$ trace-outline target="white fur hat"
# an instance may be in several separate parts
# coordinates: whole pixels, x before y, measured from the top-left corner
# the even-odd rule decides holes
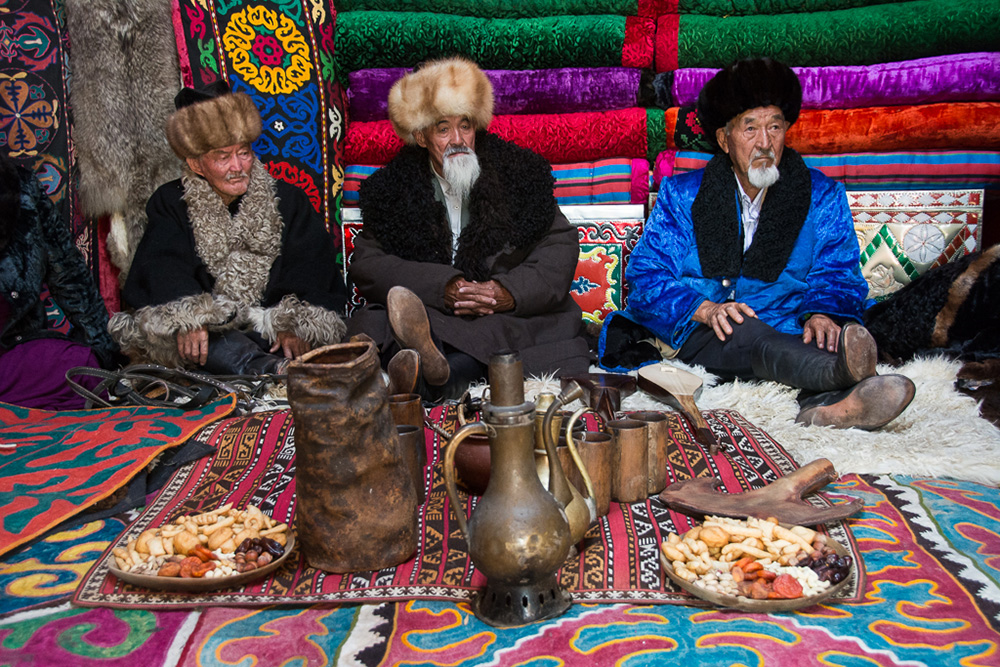
[[[415,144],[414,132],[430,127],[445,116],[465,116],[479,129],[487,128],[492,119],[494,102],[492,86],[489,80],[476,64],[465,58],[455,57],[431,62],[403,77],[393,85],[388,98],[388,110],[390,119],[398,135],[408,144]]]

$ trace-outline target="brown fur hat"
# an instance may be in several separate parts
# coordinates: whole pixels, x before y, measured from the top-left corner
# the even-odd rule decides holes
[[[445,116],[465,116],[479,129],[486,129],[492,119],[494,102],[492,86],[489,80],[473,61],[459,57],[430,62],[408,74],[394,84],[388,96],[388,112],[396,133],[408,144],[415,144],[414,133],[429,127]]]
[[[254,142],[262,132],[262,123],[259,112],[250,97],[244,93],[232,93],[224,82],[218,82],[206,90],[182,89],[175,98],[176,112],[169,116],[166,129],[167,139],[175,154],[182,159],[197,158],[212,150],[237,144]]]

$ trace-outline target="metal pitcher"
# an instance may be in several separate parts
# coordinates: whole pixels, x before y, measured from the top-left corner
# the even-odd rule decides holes
[[[450,502],[466,540],[472,562],[487,578],[487,586],[472,599],[473,612],[483,621],[497,627],[512,627],[559,615],[571,605],[570,595],[558,584],[557,572],[565,560],[572,544],[568,519],[560,503],[542,485],[536,472],[534,457],[534,403],[524,398],[522,365],[516,352],[501,352],[490,357],[490,401],[483,404],[481,422],[466,424],[449,440],[444,452],[444,473]],[[454,464],[455,451],[462,440],[473,434],[485,434],[489,436],[491,460],[490,480],[471,517],[466,521],[464,504],[459,501]]]

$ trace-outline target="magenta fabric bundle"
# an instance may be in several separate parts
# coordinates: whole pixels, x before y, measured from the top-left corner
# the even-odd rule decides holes
[[[495,106],[496,115],[566,113],[623,109],[635,106],[639,87],[640,70],[635,68],[603,67],[599,68],[566,68],[531,70],[485,70],[494,88]],[[387,98],[391,85],[408,72],[410,68],[375,68],[354,71],[349,74],[349,112],[351,121],[373,121],[387,118]]]
[[[826,109],[897,105],[908,105],[960,101],[988,101],[1000,99],[1000,53],[984,52],[931,57],[907,61],[860,66],[792,67],[801,80],[803,91],[803,108]],[[701,88],[719,70],[713,69],[694,68],[674,70],[672,89],[675,104],[679,106],[695,105]]]

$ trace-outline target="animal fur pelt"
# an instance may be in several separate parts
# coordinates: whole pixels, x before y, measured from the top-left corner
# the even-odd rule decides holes
[[[759,381],[736,381],[718,384],[718,379],[700,367],[670,361],[671,365],[693,372],[705,381],[704,388],[696,398],[700,410],[735,410],[782,445],[800,465],[821,457],[830,459],[840,474],[899,474],[933,478],[949,477],[992,485],[1000,484],[1000,429],[981,417],[976,399],[958,392],[955,387],[956,376],[963,364],[942,357],[913,359],[899,369],[880,366],[879,373],[902,373],[913,380],[917,388],[914,400],[900,416],[876,432],[799,424],[793,421],[799,409],[796,389],[775,382]],[[670,411],[674,409],[642,391],[638,391],[622,400],[622,411],[653,410]],[[560,391],[559,381],[550,377],[526,382],[525,396],[532,400],[541,391]],[[582,406],[578,401],[565,406],[571,412]],[[484,387],[473,388],[478,394]]]
[[[371,233],[386,252],[404,259],[455,265],[469,280],[488,280],[491,257],[501,252],[530,247],[542,239],[551,228],[557,205],[552,195],[553,179],[550,166],[543,158],[487,132],[481,131],[476,134],[475,147],[482,171],[470,194],[470,221],[459,237],[457,250],[452,261],[452,235],[444,206],[434,198],[433,177],[426,149],[407,146],[385,167],[377,171],[362,184],[359,194],[366,233]]]
[[[70,96],[74,117],[74,139],[79,168],[80,203],[83,214],[89,217],[112,216],[112,231],[107,243],[111,260],[121,271],[120,280],[124,282],[131,260],[146,225],[145,202],[158,186],[179,176],[180,164],[168,146],[164,132],[165,119],[173,110],[173,98],[181,84],[169,3],[161,0],[66,0],[67,24],[71,42],[70,54],[73,82]]]
[[[866,312],[865,324],[875,338],[883,361],[898,363],[912,358],[920,352],[940,348],[952,355],[967,360],[977,360],[1000,357],[1000,244],[980,253],[975,253],[930,270]]]

